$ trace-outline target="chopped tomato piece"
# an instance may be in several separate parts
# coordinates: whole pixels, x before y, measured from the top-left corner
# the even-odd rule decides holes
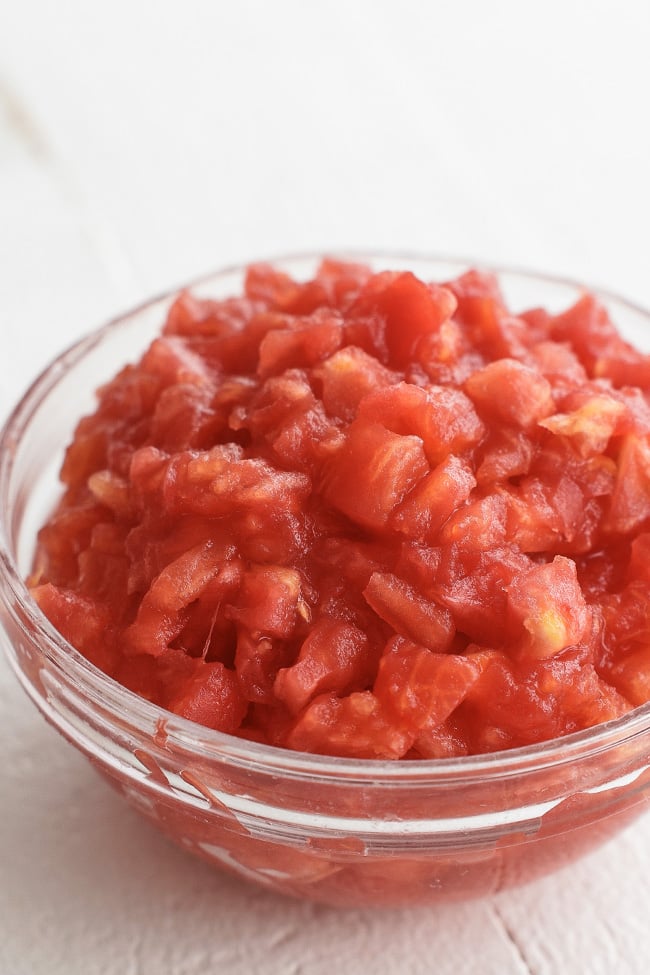
[[[287,740],[289,747],[302,751],[362,758],[395,759],[403,757],[410,746],[412,735],[390,721],[377,697],[369,691],[353,693],[342,699],[328,693],[316,698],[304,711],[289,734]]]
[[[347,346],[332,355],[314,370],[314,376],[322,382],[323,392],[323,403],[328,413],[349,421],[355,418],[360,401],[369,393],[380,387],[387,387],[398,381],[398,374],[388,369],[374,357],[356,346]]]
[[[399,383],[370,393],[359,403],[359,415],[367,420],[380,423],[393,432],[402,435],[413,435],[421,438],[429,463],[435,464],[451,455],[461,454],[475,446],[483,436],[485,428],[478,417],[471,402],[461,390],[430,385],[426,390],[410,383]]]
[[[302,582],[300,573],[288,567],[269,565],[260,565],[251,567],[244,575],[237,603],[226,608],[227,615],[257,638],[264,635],[285,638],[292,634],[299,618],[308,618],[309,610],[302,594]]]
[[[183,717],[219,731],[231,733],[239,727],[247,710],[247,703],[241,694],[235,674],[219,662],[200,664],[194,676],[186,682],[180,695],[172,700],[169,706],[170,710]]]
[[[638,530],[650,517],[650,443],[646,440],[630,434],[624,440],[619,456],[617,473],[608,516],[608,526],[613,532],[628,533],[634,529]]]
[[[448,459],[442,462],[419,482],[399,505],[395,508],[391,517],[391,525],[408,536],[422,540],[430,540],[435,536],[444,523],[457,508],[468,499],[476,483],[471,467],[451,454]]]
[[[408,363],[414,356],[419,339],[437,331],[444,322],[451,318],[457,303],[452,291],[438,285],[427,285],[410,272],[395,274],[389,272],[370,279],[352,309],[353,313],[380,316],[385,324],[385,340],[390,360],[398,366]]]
[[[393,433],[381,424],[368,422],[360,419],[351,424],[344,444],[331,460],[324,491],[326,497],[335,508],[363,527],[380,530],[385,527],[393,510],[408,492],[429,470],[421,439],[416,436],[400,435]]]
[[[374,572],[371,576],[363,594],[366,600],[376,613],[398,633],[432,650],[443,651],[449,648],[454,634],[454,628],[451,615],[445,607],[420,595],[410,586],[394,574]]]
[[[552,563],[533,567],[523,576],[515,578],[508,588],[508,607],[514,633],[522,626],[521,636],[518,640],[519,652],[533,658],[543,658],[552,656],[568,647],[581,643],[590,621],[590,614],[578,582],[575,563],[563,556],[556,556]]]
[[[341,694],[364,687],[375,669],[374,653],[367,637],[358,627],[345,621],[323,617],[315,625],[301,647],[295,664],[279,671],[274,684],[275,694],[295,715],[312,699],[323,692],[334,692]]]
[[[554,404],[551,385],[539,372],[526,366],[515,360],[503,358],[489,364],[474,373],[465,383],[465,390],[482,414],[495,418],[505,423],[527,428],[554,412]]]
[[[337,350],[342,343],[342,328],[335,316],[331,313],[325,315],[315,314],[296,327],[270,330],[260,343],[258,373],[263,377],[274,375],[288,368],[312,366]]]
[[[452,654],[439,654],[398,637],[389,642],[380,661],[378,674],[373,689],[375,694],[384,705],[387,712],[393,714],[396,723],[412,732],[416,737],[426,728],[436,729],[448,718],[461,702],[480,674],[480,666],[470,659]]]

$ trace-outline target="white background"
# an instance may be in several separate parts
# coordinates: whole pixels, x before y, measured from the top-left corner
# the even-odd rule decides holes
[[[650,306],[650,7],[646,0],[548,0],[537,5],[520,0],[262,2],[24,0],[0,0],[0,414],[4,415],[26,384],[57,350],[134,302],[220,265],[290,251],[371,247],[457,254],[554,271],[596,283]],[[580,865],[521,891],[477,903],[432,910],[342,912],[281,900],[214,872],[171,848],[113,796],[76,754],[45,726],[0,661],[0,975],[202,975],[206,973],[461,973],[539,975],[645,972],[650,956],[647,904],[650,893],[650,817]]]

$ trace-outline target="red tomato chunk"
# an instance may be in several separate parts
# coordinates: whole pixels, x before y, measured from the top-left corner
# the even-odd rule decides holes
[[[162,333],[141,358],[99,391],[96,413],[81,420],[61,471],[65,494],[39,536],[31,587],[44,613],[94,665],[153,703],[207,727],[291,749],[364,758],[441,758],[520,746],[563,735],[615,717],[650,699],[650,360],[621,339],[604,308],[590,294],[556,317],[540,309],[511,313],[494,277],[474,270],[447,284],[423,282],[410,273],[382,272],[329,260],[304,284],[264,264],[249,268],[244,295],[216,302],[181,294],[172,306]]]

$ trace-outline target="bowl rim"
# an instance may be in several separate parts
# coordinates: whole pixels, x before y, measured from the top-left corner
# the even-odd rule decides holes
[[[585,291],[650,320],[650,310],[614,292],[565,276],[468,258],[403,250],[346,249],[283,254],[228,266],[197,276],[185,284],[163,291],[108,320],[103,325],[70,344],[41,370],[9,413],[0,431],[0,597],[9,613],[22,625],[20,615],[29,620],[34,641],[39,640],[41,653],[65,675],[101,701],[125,705],[119,712],[120,728],[127,724],[144,735],[161,734],[164,750],[173,752],[175,747],[194,752],[201,761],[219,760],[269,773],[327,781],[355,778],[385,784],[406,778],[413,782],[446,782],[505,777],[576,763],[580,758],[593,757],[650,732],[650,701],[619,717],[561,737],[529,745],[480,754],[438,759],[363,759],[299,752],[220,732],[182,718],[140,697],[95,667],[56,630],[33,599],[17,565],[8,528],[11,512],[6,504],[15,454],[31,416],[69,371],[108,336],[134,318],[186,291],[204,287],[235,274],[242,274],[251,264],[266,263],[277,266],[300,263],[312,264],[326,257],[334,260],[364,262],[414,261],[462,269],[473,268],[547,285],[567,287],[579,293]],[[8,585],[10,598],[3,592],[2,581]],[[38,706],[38,695],[29,691]],[[25,680],[13,665],[25,688]]]

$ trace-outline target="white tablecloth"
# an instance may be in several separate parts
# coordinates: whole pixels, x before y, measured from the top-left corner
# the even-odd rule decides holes
[[[4,415],[31,377],[64,345],[136,301],[219,265],[291,251],[368,247],[458,254],[553,271],[601,284],[650,306],[650,128],[648,124],[650,8],[645,0],[552,0],[535,5],[506,0],[442,2],[331,0],[327,3],[115,0],[102,6],[77,0],[0,0],[0,414]],[[473,903],[426,910],[341,912],[277,898],[213,871],[166,844],[102,784],[82,758],[47,728],[1,661],[0,674],[0,975],[202,975],[206,973],[403,973],[526,975],[645,973],[650,955],[650,817],[642,818],[618,839],[580,864],[520,891]]]

